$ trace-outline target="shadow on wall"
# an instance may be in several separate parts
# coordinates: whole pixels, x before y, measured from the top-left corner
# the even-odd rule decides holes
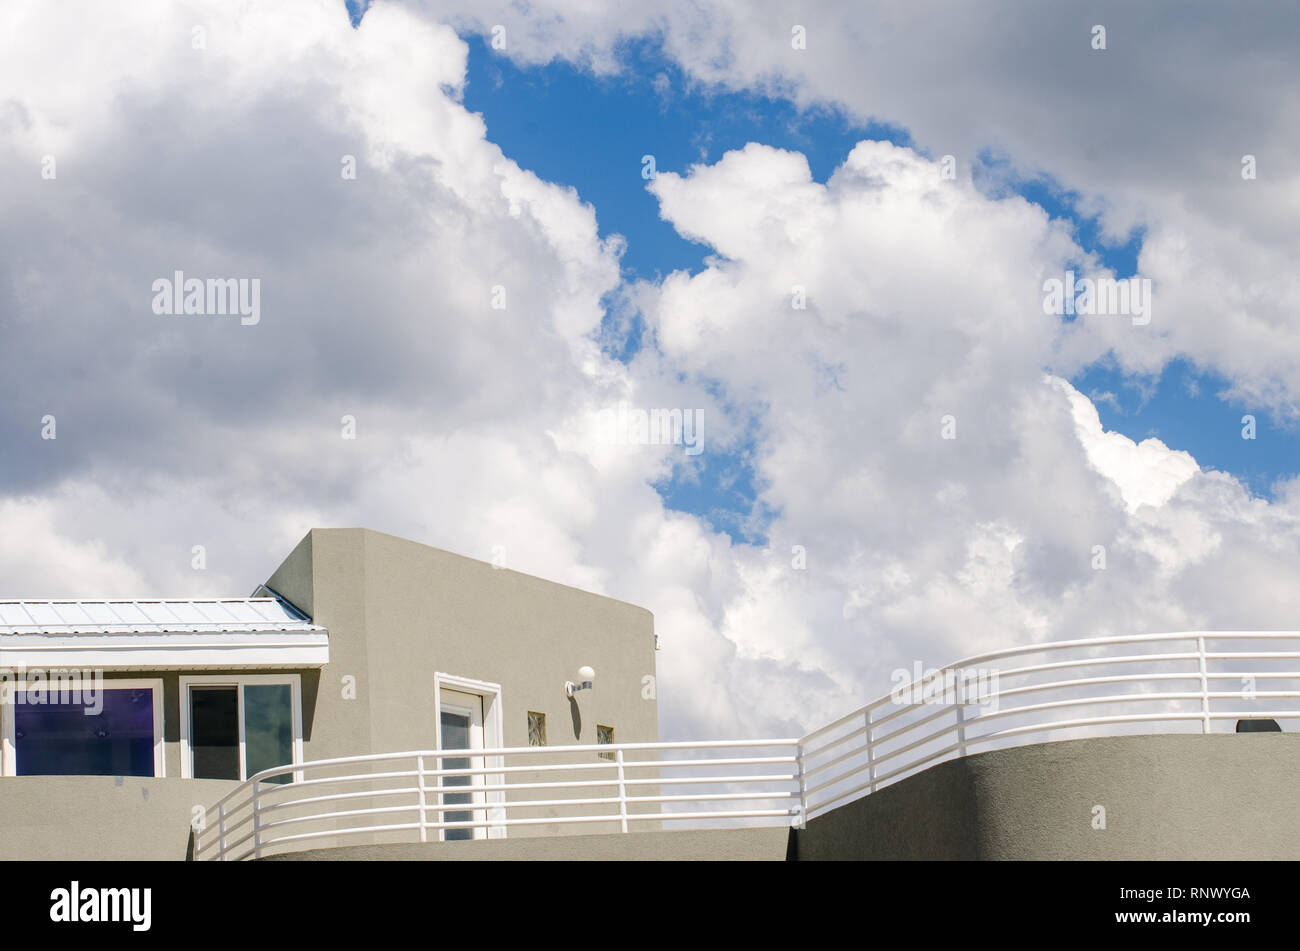
[[[580,741],[581,736],[582,722],[580,710],[579,706],[575,698],[570,697],[569,702],[575,741]]]

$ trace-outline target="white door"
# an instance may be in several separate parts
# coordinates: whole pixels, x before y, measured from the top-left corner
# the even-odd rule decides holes
[[[481,696],[443,688],[439,692],[440,699],[439,722],[440,750],[483,750],[483,701]],[[442,793],[442,805],[475,805],[484,803],[483,793],[472,790],[485,784],[481,775],[445,776],[441,780],[444,787],[467,787],[466,792]],[[483,767],[483,756],[441,757],[441,768],[451,770]],[[442,829],[442,838],[449,841],[488,837],[486,827]],[[485,809],[446,810],[443,814],[443,822],[485,821]]]

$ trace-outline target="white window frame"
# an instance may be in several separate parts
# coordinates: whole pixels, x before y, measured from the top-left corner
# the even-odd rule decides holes
[[[165,777],[165,741],[163,733],[163,680],[159,678],[105,678],[98,684],[103,690],[120,689],[151,689],[153,699],[154,767],[153,779]],[[13,700],[17,693],[25,692],[35,686],[43,686],[49,690],[49,681],[42,681],[39,685],[25,679],[14,681],[6,685],[10,702],[4,702],[0,715],[3,737],[0,759],[0,776],[16,776],[16,726]],[[92,671],[84,671],[86,675],[94,676]]]
[[[503,731],[504,717],[501,685],[442,672],[434,672],[435,745],[440,751],[443,747],[441,725],[442,689],[480,696],[483,706],[483,749],[504,748]],[[489,821],[497,822],[505,819],[505,792],[501,789],[480,794],[487,808]],[[500,755],[483,757],[484,768],[504,768],[504,758]],[[507,825],[488,826],[487,838],[507,838]],[[505,773],[485,774],[483,785],[504,785]],[[474,829],[477,838],[482,829]]]
[[[179,678],[180,744],[181,778],[193,778],[191,738],[191,709],[190,686],[224,686],[236,688],[240,783],[247,779],[244,707],[244,689],[245,685],[287,684],[291,687],[292,729],[292,766],[304,762],[302,720],[301,675],[296,673],[271,674],[234,673],[206,675],[186,675]],[[295,770],[292,775],[292,782],[301,782],[303,778],[302,770]]]

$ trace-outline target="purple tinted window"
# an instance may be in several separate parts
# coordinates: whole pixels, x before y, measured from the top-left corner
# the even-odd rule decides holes
[[[15,696],[14,715],[16,770],[17,775],[87,775],[154,776],[154,725],[153,690],[148,688],[105,688],[101,693],[102,708],[97,714],[87,715],[88,703],[27,703],[28,694],[18,692]]]

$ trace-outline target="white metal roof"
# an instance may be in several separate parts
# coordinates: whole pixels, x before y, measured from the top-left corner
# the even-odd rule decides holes
[[[323,630],[283,601],[275,598],[239,598],[235,599],[205,599],[0,601],[0,634],[86,634],[200,632],[304,631]]]
[[[328,662],[328,633],[280,598],[0,601],[0,667],[91,667],[107,669],[253,669],[319,667]]]

